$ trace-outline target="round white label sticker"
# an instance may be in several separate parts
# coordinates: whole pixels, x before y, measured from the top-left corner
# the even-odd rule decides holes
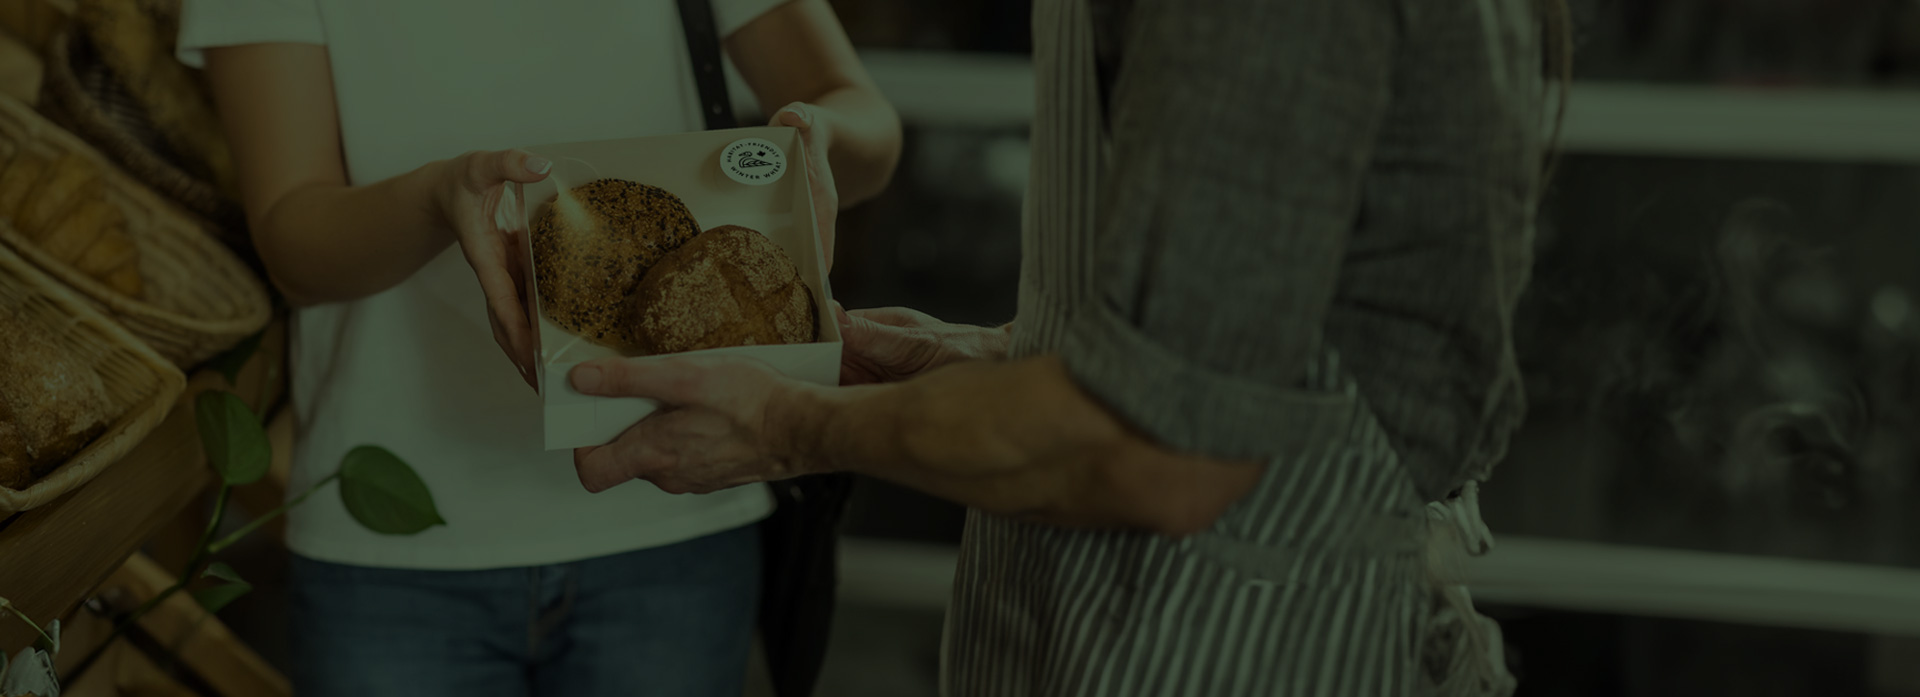
[[[750,138],[736,141],[725,148],[721,155],[721,167],[728,177],[739,183],[751,185],[765,185],[780,180],[787,168],[787,161],[783,152],[775,145],[765,140]]]

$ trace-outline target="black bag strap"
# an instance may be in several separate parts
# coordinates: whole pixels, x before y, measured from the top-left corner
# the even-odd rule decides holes
[[[777,505],[772,515],[759,524],[762,560],[760,605],[757,618],[771,685],[777,697],[811,697],[824,664],[836,598],[838,525],[855,481],[849,474],[826,474],[768,483]],[[707,131],[737,127],[722,66],[720,38],[709,0],[677,0]]]
[[[721,42],[710,0],[678,0],[678,6],[695,78],[702,113],[707,131],[732,128],[737,126],[730,99],[721,58]]]

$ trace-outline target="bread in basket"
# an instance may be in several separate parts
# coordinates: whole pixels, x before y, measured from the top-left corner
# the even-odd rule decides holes
[[[267,324],[271,310],[264,285],[233,252],[208,235],[197,220],[136,182],[79,139],[59,128],[16,100],[0,97],[0,224],[0,242],[76,291],[91,305],[112,317],[178,367],[191,367],[238,342]]]
[[[154,351],[81,300],[79,296],[10,251],[0,247],[0,515],[37,507],[79,487],[113,464],[163,420],[185,387],[184,374]]]

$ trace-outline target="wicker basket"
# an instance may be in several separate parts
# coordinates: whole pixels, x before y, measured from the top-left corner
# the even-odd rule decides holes
[[[189,368],[231,346],[266,325],[270,318],[270,303],[260,280],[228,249],[204,233],[191,217],[139,185],[78,138],[56,127],[17,101],[0,97],[0,155],[10,160],[14,152],[25,149],[52,159],[64,153],[76,153],[96,164],[107,184],[108,199],[126,216],[130,236],[138,249],[146,297],[137,299],[121,295],[90,277],[49,257],[12,227],[0,223],[0,242],[78,291],[93,306],[107,314],[176,365]]]
[[[203,177],[188,173],[170,156],[143,111],[96,55],[83,31],[68,31],[55,36],[50,42],[45,63],[41,98],[42,109],[50,119],[74,132],[123,166],[136,179],[212,223],[216,237],[224,244],[251,254],[243,207]]]
[[[79,296],[16,255],[0,247],[0,302],[14,307],[34,331],[48,332],[60,346],[97,371],[106,390],[112,419],[105,431],[76,455],[21,492],[0,486],[0,515],[35,508],[85,484],[125,454],[165,418],[186,386],[183,373],[124,329],[89,307]]]

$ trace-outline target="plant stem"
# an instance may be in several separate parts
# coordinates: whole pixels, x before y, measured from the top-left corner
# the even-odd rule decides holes
[[[49,651],[54,649],[56,643],[52,637],[48,635],[44,629],[5,598],[0,598],[0,612],[14,615],[34,630],[46,642]]]
[[[207,558],[209,541],[218,530],[226,511],[226,506],[232,490],[230,485],[222,483],[215,501],[214,511],[193,555],[175,583],[148,600],[116,623],[112,632],[80,661],[73,672],[77,675],[82,673],[147,613],[186,587],[200,571]]]
[[[337,479],[341,476],[337,470],[314,484],[303,493],[253,520],[235,532],[207,547],[207,553],[217,553],[236,543],[247,535],[294,507],[299,505],[325,485]]]
[[[6,598],[0,598],[0,614],[12,614],[33,629],[47,645],[47,650],[57,657],[57,643],[46,631]],[[0,655],[0,685],[4,684],[14,664],[6,659],[5,655]]]

